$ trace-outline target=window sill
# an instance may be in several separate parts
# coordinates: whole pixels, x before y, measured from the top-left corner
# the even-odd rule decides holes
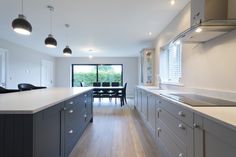
[[[163,85],[168,85],[179,86],[183,87],[185,85],[181,83],[165,82],[160,83]]]

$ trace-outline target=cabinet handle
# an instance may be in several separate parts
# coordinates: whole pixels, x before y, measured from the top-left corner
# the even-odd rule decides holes
[[[184,117],[185,117],[185,113],[184,115],[183,111],[179,111],[178,114],[179,116]]]
[[[181,122],[178,126],[179,128],[185,130],[185,128],[183,124]]]
[[[160,132],[161,132],[161,128],[157,128],[157,131]]]
[[[69,132],[69,134],[72,134],[73,132],[72,128]]]
[[[62,109],[65,111],[68,109],[65,107]]]
[[[200,125],[196,123],[194,123],[193,126],[195,128],[200,128]]]
[[[183,153],[179,153],[178,157],[184,157]]]
[[[162,111],[161,108],[157,108],[157,111],[160,112]]]
[[[69,102],[70,106],[71,105],[75,103],[72,101]]]
[[[73,113],[74,111],[73,110],[69,110],[69,113]]]
[[[84,114],[84,118],[87,118],[87,114]]]

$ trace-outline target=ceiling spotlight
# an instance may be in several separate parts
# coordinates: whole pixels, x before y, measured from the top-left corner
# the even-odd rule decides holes
[[[26,20],[26,18],[23,14],[23,0],[21,2],[21,14],[18,15],[18,18],[14,19],[12,23],[12,27],[15,32],[23,35],[30,35],[32,31],[32,27],[30,23]]]
[[[198,33],[202,32],[202,28],[198,28],[194,31]]]
[[[171,0],[170,3],[171,5],[175,5],[176,1],[175,0]]]
[[[65,56],[71,56],[72,54],[72,50],[69,48],[68,43],[68,31],[66,36],[67,40],[67,46],[64,48],[63,53]],[[65,24],[65,26],[67,29],[71,26],[69,24]]]
[[[152,36],[152,32],[149,32],[148,35],[151,36]]]
[[[91,55],[89,55],[89,59],[92,59],[94,57]]]
[[[54,8],[51,6],[47,6],[48,10],[49,8],[50,14],[50,33],[46,39],[45,40],[45,45],[50,48],[56,48],[57,44],[57,42],[55,38],[53,37],[52,32],[52,11],[54,11]]]

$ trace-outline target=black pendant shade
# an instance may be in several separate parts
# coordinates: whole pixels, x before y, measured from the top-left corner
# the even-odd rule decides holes
[[[19,14],[18,18],[14,19],[12,23],[12,26],[15,32],[16,32],[23,35],[30,35],[32,31],[32,27],[30,23],[28,22],[23,14]]]
[[[70,46],[66,46],[66,48],[64,48],[63,53],[65,56],[71,56],[72,54],[72,50],[68,47]]]
[[[55,38],[54,39],[53,35],[49,34],[47,38],[45,40],[45,45],[50,48],[56,48],[57,44],[57,42]]]

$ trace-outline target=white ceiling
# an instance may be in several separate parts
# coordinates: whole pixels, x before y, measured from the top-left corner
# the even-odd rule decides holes
[[[66,32],[68,32],[69,45],[73,52],[73,56],[81,56],[85,57],[90,55],[111,57],[116,56],[137,56],[140,50],[144,48],[151,47],[155,38],[164,28],[183,8],[190,0],[176,0],[176,5],[172,6],[170,4],[170,0],[24,0],[24,14],[32,25],[33,31],[31,36],[25,36],[19,35],[13,32],[11,25],[12,20],[16,18],[20,12],[21,5],[21,0],[0,0],[0,19],[1,29],[0,38],[22,45],[53,56],[63,56],[62,51],[66,44]],[[50,4],[54,6],[55,9],[53,13],[53,34],[57,40],[59,46],[55,49],[49,49],[44,46],[44,41],[49,32],[49,10],[45,7]],[[83,50],[91,48],[98,50],[96,52],[88,52]],[[68,31],[63,24],[69,23],[71,26]],[[147,35],[152,32],[152,36]]]

